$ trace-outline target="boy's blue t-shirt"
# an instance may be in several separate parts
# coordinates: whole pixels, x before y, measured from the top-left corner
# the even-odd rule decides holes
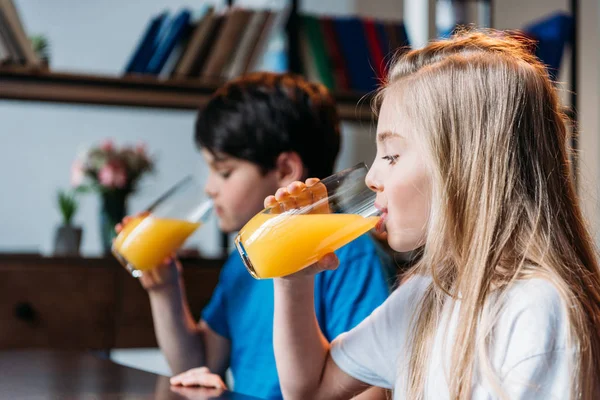
[[[218,284],[209,303],[203,311],[202,318],[216,333],[230,340],[231,344],[230,366],[234,382],[234,390],[240,393],[269,399],[282,397],[275,363],[273,347],[273,323],[274,305],[273,280],[254,280],[246,270],[239,255],[234,251],[223,266]],[[368,235],[364,235],[336,251],[340,263],[337,270],[319,273],[315,278],[315,311],[321,329],[326,338],[331,341],[338,335],[351,329],[365,318],[386,299],[389,293],[389,286],[386,280],[383,267],[377,252],[375,243]]]

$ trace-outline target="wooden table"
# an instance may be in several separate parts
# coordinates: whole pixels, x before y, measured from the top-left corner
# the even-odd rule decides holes
[[[148,295],[138,281],[130,276],[119,264],[114,257],[92,258],[70,257],[43,257],[38,255],[0,254],[0,349],[13,349],[46,348],[74,350],[150,347],[157,347]],[[183,272],[189,305],[194,318],[199,318],[201,311],[210,298],[217,283],[223,260],[193,259],[183,259]]]
[[[170,400],[182,399],[195,400],[213,399],[230,400],[256,400],[256,398],[231,392],[215,393],[214,389],[192,388],[172,388],[169,383],[170,378],[122,366],[85,352],[48,350],[9,350],[0,352],[0,398],[5,399],[34,400],[50,399],[55,400],[136,400],[147,399]]]

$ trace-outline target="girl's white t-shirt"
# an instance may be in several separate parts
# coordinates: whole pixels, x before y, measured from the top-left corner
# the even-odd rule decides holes
[[[573,350],[567,347],[568,322],[564,306],[555,287],[545,280],[531,279],[516,283],[508,290],[506,299],[493,330],[489,354],[492,366],[507,397],[511,399],[569,399],[573,378],[572,374]],[[393,389],[395,400],[407,398],[407,385],[410,344],[408,339],[412,332],[413,316],[427,288],[431,282],[431,277],[416,277],[412,278],[394,291],[387,300],[366,319],[351,331],[341,335],[332,342],[331,355],[338,367],[351,376],[370,385]],[[459,301],[452,301],[445,309],[431,349],[424,394],[426,399],[449,399],[448,387],[453,339],[458,325]],[[477,367],[473,381],[472,399],[495,399],[500,397]]]

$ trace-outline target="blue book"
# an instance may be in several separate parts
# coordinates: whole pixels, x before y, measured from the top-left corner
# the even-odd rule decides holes
[[[146,66],[154,51],[163,27],[168,19],[168,13],[166,11],[152,18],[140,40],[136,49],[128,63],[125,69],[125,73],[144,73]]]
[[[378,40],[379,41],[384,59],[386,63],[389,62],[389,58],[391,57],[390,52],[391,45],[390,40],[387,34],[384,23],[380,21],[376,21],[375,24]]]
[[[555,81],[558,76],[564,50],[566,44],[572,43],[572,33],[573,19],[571,15],[560,12],[552,15],[542,20],[532,23],[523,30],[537,41],[537,45],[535,50],[535,54],[540,60],[546,64],[549,75]]]
[[[191,11],[184,9],[177,14],[172,20],[161,36],[160,41],[148,63],[145,69],[145,72],[151,74],[159,74],[170,55],[180,40],[189,32],[190,28]]]
[[[396,28],[397,30],[398,39],[402,47],[405,47],[410,48],[410,41],[407,32],[405,24],[403,22],[399,22],[401,23],[398,23]]]
[[[348,69],[350,80],[350,85],[352,89],[362,92],[369,92],[377,88],[378,82],[375,70],[370,63],[370,55],[361,19],[352,17],[350,18],[334,18],[334,24],[336,33],[339,39],[342,54]]]

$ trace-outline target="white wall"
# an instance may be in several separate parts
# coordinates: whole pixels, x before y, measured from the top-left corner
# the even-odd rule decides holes
[[[146,142],[150,151],[157,156],[157,173],[145,180],[139,193],[130,198],[130,212],[139,211],[162,191],[190,171],[202,173],[206,170],[193,145],[192,135],[195,112],[182,111],[8,101],[0,99],[0,183],[3,193],[0,211],[0,252],[50,252],[54,228],[61,220],[55,205],[56,189],[68,186],[70,165],[78,150],[110,137],[121,143]],[[61,0],[14,0],[29,34],[44,33],[50,41],[51,67],[55,70],[120,75],[150,17],[168,7],[172,12],[185,5],[197,7],[202,1],[164,0],[146,0],[142,2],[125,2],[118,0],[104,0],[100,2]],[[369,123],[357,124],[344,124],[342,152],[337,165],[342,168],[360,161],[371,162],[374,154]],[[87,195],[82,202],[75,221],[84,226],[83,255],[96,255],[100,253],[98,218],[99,205],[95,195]],[[192,244],[198,244],[205,255],[214,256],[220,253],[217,227],[214,219],[192,239]],[[338,11],[349,5],[346,1],[336,1]],[[246,0],[246,4],[266,3],[259,0]],[[318,11],[318,1],[311,5]]]

